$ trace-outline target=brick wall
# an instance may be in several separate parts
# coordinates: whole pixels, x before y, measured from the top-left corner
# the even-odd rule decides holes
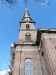
[[[24,46],[21,48],[19,47],[21,46],[18,46],[16,47],[17,51],[15,49],[15,56],[14,60],[13,71],[12,75],[24,75],[24,63],[26,58],[28,58],[32,59],[33,65],[33,72],[34,74],[32,75],[39,75],[39,74],[38,70],[39,72],[38,68],[38,64],[37,59],[38,58],[36,52],[35,51],[35,47],[33,46],[28,45],[30,46]],[[22,49],[21,53],[18,49]],[[23,50],[26,49],[25,51]],[[29,52],[28,50],[29,48]]]
[[[40,50],[42,54],[43,51],[44,55],[44,59],[45,57],[47,67],[49,71],[49,75],[56,75],[56,48],[55,50],[56,42],[56,37],[55,39],[56,35],[56,34],[49,33],[51,34],[47,33],[43,33],[42,36],[42,44],[41,42],[42,46]]]
[[[25,41],[25,34],[28,32],[31,34],[31,40],[35,42],[36,40],[37,31],[36,31],[34,23],[22,23],[21,24],[19,35],[19,41]],[[27,30],[26,25],[29,24],[30,27],[29,30]]]

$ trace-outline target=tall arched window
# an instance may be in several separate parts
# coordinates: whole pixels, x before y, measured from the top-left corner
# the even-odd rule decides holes
[[[32,60],[30,59],[26,59],[25,62],[24,66],[25,68],[24,67],[25,75],[33,75],[33,69]]]
[[[25,34],[25,40],[31,40],[31,34],[29,32]]]

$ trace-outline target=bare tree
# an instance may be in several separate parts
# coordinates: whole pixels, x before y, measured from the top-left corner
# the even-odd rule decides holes
[[[20,0],[0,0],[0,1],[4,6],[4,4],[10,6],[8,7],[16,6],[17,7],[19,3],[18,1]]]
[[[42,4],[44,3],[45,4],[50,5],[50,0],[34,0],[34,2]],[[30,0],[25,0],[23,1],[27,4]]]
[[[0,0],[1,2],[6,4],[10,6],[11,7],[12,6],[16,6],[19,2],[19,0]],[[33,1],[37,3],[41,4],[45,3],[44,4],[50,5],[50,0],[22,0],[20,1],[24,1],[25,4],[28,4],[30,2],[28,1]]]

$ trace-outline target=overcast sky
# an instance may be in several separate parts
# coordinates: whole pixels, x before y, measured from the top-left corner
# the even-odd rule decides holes
[[[0,2],[0,71],[8,70],[9,69],[7,65],[8,63],[9,65],[10,53],[10,46],[13,42],[17,42],[18,41],[18,37],[19,31],[18,31],[20,27],[20,23],[19,23],[22,19],[24,15],[25,9],[28,8],[28,10],[32,19],[33,19],[34,22],[35,20],[36,24],[35,26],[37,31],[38,28],[56,28],[56,0],[52,0],[54,1],[50,4],[52,5],[47,6],[46,4],[42,4],[41,8],[38,4],[37,6],[37,2],[34,6],[33,3],[34,5],[33,0],[30,4],[30,1],[28,5],[26,5],[21,1],[23,0],[20,0],[19,7],[19,9],[15,7],[13,7],[13,9],[10,8],[5,5],[2,5]]]

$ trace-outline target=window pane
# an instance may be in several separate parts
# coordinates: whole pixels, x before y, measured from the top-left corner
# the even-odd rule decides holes
[[[25,75],[33,75],[33,71],[32,60],[30,59],[26,59],[25,62]]]
[[[27,23],[26,28],[30,28],[29,23],[28,25]]]
[[[29,40],[31,40],[31,35],[29,35]]]
[[[28,40],[28,35],[26,35],[25,38],[25,40]]]
[[[31,40],[31,34],[29,32],[25,34],[25,40],[29,40],[27,41]]]

